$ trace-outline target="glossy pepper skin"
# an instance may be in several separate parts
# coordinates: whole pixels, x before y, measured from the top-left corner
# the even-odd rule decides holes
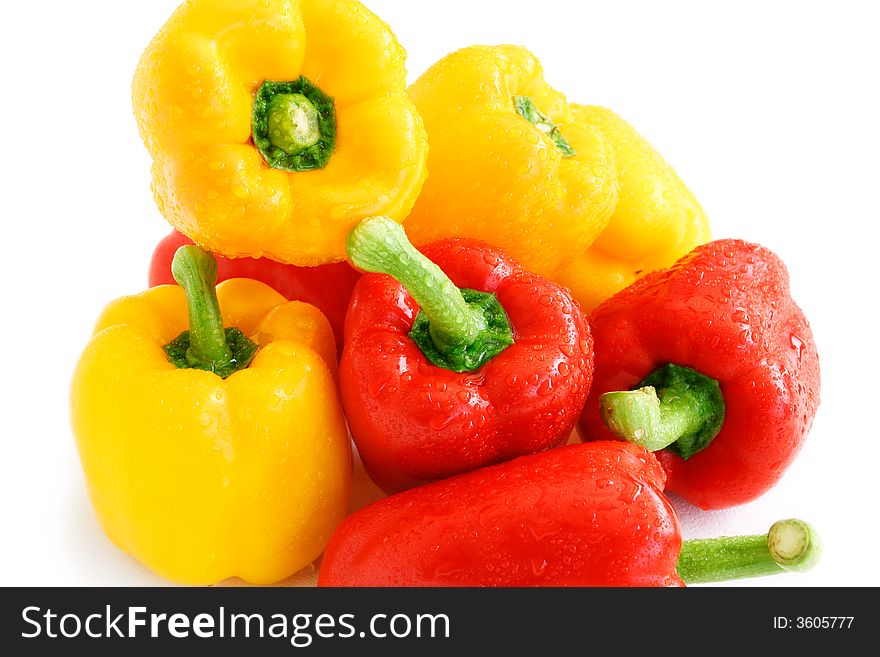
[[[320,310],[330,323],[336,341],[337,351],[341,352],[344,322],[352,291],[360,274],[345,262],[312,267],[299,267],[280,263],[264,258],[244,258],[230,259],[218,255],[218,282],[233,278],[249,278],[263,282],[290,300],[297,300],[314,306]],[[173,256],[179,247],[193,242],[176,231],[172,232],[158,243],[152,257],[149,271],[149,287],[175,283],[171,269]]]
[[[620,442],[599,442],[563,447],[461,475],[383,499],[349,516],[336,530],[322,560],[318,586],[682,586],[675,569],[682,543],[678,520],[663,491],[665,476],[657,461],[643,448]]]
[[[400,221],[409,213],[424,179],[427,144],[421,119],[405,93],[405,53],[386,24],[355,0],[187,0],[171,17],[142,55],[133,83],[133,104],[141,136],[153,159],[153,188],[156,202],[169,223],[204,249],[229,257],[263,257],[306,267],[343,260],[345,239],[353,223],[365,216],[381,213]],[[290,84],[300,90],[272,91],[306,106],[275,106],[260,94],[274,83]],[[311,147],[321,149],[322,159],[279,165],[278,155],[310,153]],[[268,142],[259,148],[261,129]],[[296,171],[275,167],[296,166]]]
[[[498,249],[476,240],[448,239],[423,247],[420,251],[439,267],[457,286],[495,294],[512,324],[514,343],[475,371],[457,372],[432,364],[409,335],[420,308],[403,284],[384,274],[365,274],[356,285],[346,323],[345,345],[340,365],[340,387],[349,427],[370,477],[387,492],[396,491],[514,457],[558,446],[567,441],[590,387],[592,368],[592,339],[583,314],[564,288],[525,270]]]
[[[617,200],[617,185],[612,148],[598,128],[579,120],[564,95],[551,88],[544,80],[540,63],[527,49],[514,46],[475,46],[456,51],[436,63],[411,86],[408,94],[423,117],[430,142],[428,166],[430,175],[405,225],[416,245],[450,237],[465,237],[483,240],[499,247],[531,271],[552,278],[567,260],[585,251],[607,225]],[[516,98],[528,98],[551,122],[539,125],[527,120],[517,108]],[[555,143],[553,135],[561,135],[569,147],[568,152]]]
[[[347,512],[351,465],[348,438],[333,379],[335,356],[333,336],[326,320],[312,305],[288,301],[269,287],[253,280],[235,279],[219,284],[217,292],[224,319],[256,342],[260,349],[249,366],[224,379],[210,371],[175,368],[162,348],[187,328],[187,302],[181,286],[163,286],[112,302],[103,312],[76,369],[71,394],[73,428],[92,503],[104,530],[116,545],[168,580],[191,584],[212,584],[234,576],[260,585],[290,577],[321,554],[333,529]]]
[[[613,436],[599,417],[602,393],[634,389],[651,371],[670,363],[695,370],[719,382],[726,409],[722,429],[707,446],[686,460],[668,449],[656,453],[669,478],[668,489],[704,509],[717,509],[749,502],[774,485],[797,454],[809,430],[819,402],[820,378],[818,356],[810,327],[803,313],[790,296],[787,270],[779,258],[764,247],[737,240],[720,240],[698,247],[667,270],[652,273],[600,305],[590,316],[596,351],[594,383],[581,420],[582,434],[589,439],[602,440]]]
[[[586,312],[590,312],[600,303],[646,274],[655,270],[668,268],[679,258],[711,238],[708,218],[696,199],[669,164],[630,124],[607,108],[572,104],[572,116],[576,122],[597,129],[612,147],[618,184],[618,197],[608,225],[588,249],[575,255],[558,273],[556,280],[569,288]]]

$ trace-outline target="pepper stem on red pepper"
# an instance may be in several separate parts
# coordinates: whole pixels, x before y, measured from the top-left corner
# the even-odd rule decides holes
[[[802,572],[812,568],[818,561],[822,550],[818,535],[809,524],[801,520],[791,519],[775,522],[767,534],[761,535],[688,540],[683,543],[676,570],[685,584],[716,582],[777,574],[789,571]]]
[[[180,369],[190,368],[211,371],[224,378],[247,366],[256,354],[257,345],[250,340],[237,328],[224,329],[223,322],[215,287],[218,271],[216,260],[213,256],[196,246],[184,245],[177,250],[171,264],[172,275],[185,291],[188,306],[189,330],[183,332],[164,348],[171,362]]]
[[[414,323],[410,336],[418,345],[429,360],[436,365],[458,372],[475,370],[513,344],[513,333],[507,316],[494,294],[458,288],[439,267],[418,251],[409,241],[401,225],[386,217],[374,217],[362,220],[350,233],[347,242],[348,257],[352,264],[366,272],[389,274],[405,287],[421,309]]]
[[[725,404],[718,382],[690,368],[669,364],[654,371],[633,390],[605,393],[600,398],[600,414],[607,427],[620,438],[640,445],[651,451],[669,449],[686,459],[706,448],[720,431],[724,421]]]

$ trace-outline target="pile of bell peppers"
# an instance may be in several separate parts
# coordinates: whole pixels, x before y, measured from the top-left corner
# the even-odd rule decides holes
[[[76,369],[70,396],[73,428],[93,507],[108,538],[152,570],[173,581],[208,585],[234,576],[260,585],[284,580],[322,555],[321,586],[670,586],[804,570],[816,563],[820,550],[816,532],[801,520],[780,520],[765,534],[682,542],[680,522],[665,489],[707,510],[753,501],[777,483],[808,435],[819,401],[819,360],[809,323],[790,295],[786,267],[772,251],[740,240],[711,241],[707,216],[672,168],[634,128],[607,108],[573,103],[546,83],[538,58],[521,46],[474,46],[451,53],[405,88],[405,53],[388,26],[355,0],[186,0],[155,37],[139,62],[133,86],[134,113],[152,166],[154,199],[174,231],[157,245],[149,269],[149,290],[108,304]],[[358,462],[389,497],[350,513],[351,468]],[[579,423],[581,444],[569,444]]]

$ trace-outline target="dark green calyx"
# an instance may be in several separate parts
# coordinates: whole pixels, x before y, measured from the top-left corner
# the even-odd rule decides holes
[[[429,361],[439,367],[458,372],[472,371],[477,369],[514,343],[513,334],[507,314],[494,294],[463,288],[459,290],[466,303],[481,313],[485,318],[485,326],[474,342],[467,344],[459,344],[442,350],[437,348],[431,336],[430,319],[426,313],[420,310],[408,335],[419,347]]]
[[[561,132],[560,128],[545,114],[536,107],[530,97],[526,96],[514,96],[514,103],[517,111],[521,116],[532,124],[541,132],[550,138],[561,152],[563,157],[568,158],[575,156],[576,152],[570,145]]]
[[[237,328],[224,328],[215,286],[218,271],[215,257],[195,246],[185,245],[178,249],[172,261],[172,274],[186,294],[190,328],[166,345],[164,349],[171,363],[179,369],[198,369],[213,372],[224,378],[248,366],[259,348]]]
[[[326,166],[335,147],[336,139],[336,117],[334,100],[303,76],[292,82],[265,81],[258,89],[254,103],[252,122],[254,143],[268,164],[273,168],[292,172],[320,169]]]
[[[209,361],[191,363],[187,356],[190,349],[190,331],[184,331],[171,342],[165,345],[164,349],[171,363],[180,369],[200,369],[213,372],[222,378],[226,378],[232,374],[248,366],[258,351],[257,345],[248,338],[239,328],[225,328],[225,338],[226,344],[231,354],[231,359],[219,362]]]
[[[494,294],[458,288],[440,268],[415,248],[406,237],[403,227],[387,217],[373,217],[362,220],[351,232],[347,240],[347,253],[352,264],[367,272],[387,274],[402,284],[420,307],[409,335],[432,364],[457,372],[473,371],[499,354],[514,342],[512,329],[506,313]]]
[[[631,391],[605,393],[600,399],[600,412],[605,425],[620,438],[641,445],[652,452],[667,448],[686,460],[706,448],[722,429],[725,415],[725,402],[718,382],[691,368],[668,364],[652,372]]]

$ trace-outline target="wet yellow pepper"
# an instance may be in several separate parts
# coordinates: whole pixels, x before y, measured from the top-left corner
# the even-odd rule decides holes
[[[646,272],[671,265],[680,256],[709,239],[708,220],[696,200],[663,158],[627,123],[605,108],[570,104],[544,82],[539,62],[526,49],[510,46],[474,46],[453,53],[434,65],[409,88],[410,96],[424,118],[430,141],[429,177],[405,227],[417,244],[451,236],[479,238],[501,247],[529,269],[567,285],[587,311]]]
[[[607,225],[617,199],[617,185],[611,148],[599,130],[578,120],[564,96],[546,84],[539,61],[526,49],[513,46],[474,46],[452,53],[431,67],[410,87],[409,94],[424,119],[430,142],[427,182],[406,223],[408,235],[418,244],[452,236],[481,239],[500,247],[531,270],[550,277],[570,258],[585,251]]]
[[[400,221],[408,214],[425,179],[427,146],[422,120],[405,94],[405,53],[386,24],[355,0],[187,0],[172,16],[142,55],[133,83],[133,104],[141,135],[153,159],[153,191],[160,210],[172,225],[205,249],[230,257],[265,257],[296,265],[315,265],[344,259],[346,234],[363,216],[384,215]]]
[[[253,280],[233,279],[216,286],[216,261],[195,246],[184,246],[175,257],[173,271],[181,286],[162,286],[111,303],[103,313],[75,372],[71,395],[73,428],[90,496],[102,527],[115,544],[167,579],[188,584],[211,584],[235,576],[256,584],[273,583],[294,574],[321,554],[332,532],[347,511],[351,469],[349,442],[334,380],[336,360],[331,326],[317,308],[300,302],[288,302],[268,286]]]
[[[632,126],[610,110],[601,107],[572,105],[573,115],[577,122],[592,126],[601,131],[613,148],[619,185],[618,200],[609,224],[589,249],[574,257],[556,276],[557,280],[571,289],[575,297],[588,312],[604,300],[651,271],[668,267],[695,247],[710,240],[709,222],[700,205],[669,164]]]

